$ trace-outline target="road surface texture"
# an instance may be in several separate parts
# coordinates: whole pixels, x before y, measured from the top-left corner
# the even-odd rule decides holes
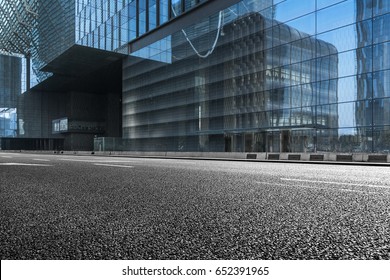
[[[353,166],[313,164],[162,159],[8,153],[2,152],[0,156],[0,259],[280,259],[390,259],[390,167]]]

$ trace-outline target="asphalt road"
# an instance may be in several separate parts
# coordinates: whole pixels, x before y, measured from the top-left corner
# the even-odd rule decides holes
[[[0,255],[3,259],[390,259],[390,167],[382,167],[221,161],[159,159],[6,153],[0,153]]]

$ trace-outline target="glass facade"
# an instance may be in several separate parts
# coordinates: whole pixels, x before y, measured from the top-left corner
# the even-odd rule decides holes
[[[17,105],[7,105],[5,89],[0,92],[0,120],[9,127],[17,124],[19,129],[7,129],[11,134],[61,137],[61,129],[52,134],[54,125],[64,118],[69,119],[69,126],[100,127],[92,132],[105,137],[118,137],[116,133],[102,133],[116,122],[116,117],[109,122],[111,109],[102,106],[109,103],[112,108],[122,107],[122,121],[117,122],[122,128],[122,143],[119,148],[124,150],[169,151],[282,152],[362,152],[389,153],[390,147],[390,0],[244,0],[240,1],[204,0],[54,0],[0,0],[0,53],[19,55],[20,71],[18,89],[21,93],[39,85],[44,94],[17,98]],[[116,60],[114,55],[124,55],[120,75],[114,71],[107,73],[108,62]],[[60,84],[64,81],[79,85],[76,89],[49,88],[49,78],[54,78],[52,83]],[[113,90],[99,86],[115,79],[122,80],[121,90]],[[80,108],[79,118],[63,105],[66,95],[74,108]],[[120,103],[104,101],[116,95],[115,91],[121,93]],[[87,110],[83,107],[93,103],[91,98],[98,100],[94,109]],[[76,82],[65,79],[76,75],[83,77]],[[87,80],[83,74],[88,71],[93,68]],[[84,100],[87,104],[80,106],[77,100]],[[89,115],[80,112],[94,112]],[[17,121],[7,121],[15,117]]]
[[[75,43],[75,5],[74,0],[68,1],[32,0],[21,1],[13,0],[0,0],[0,21],[2,22],[0,30],[0,50],[7,54],[13,55],[17,54],[23,56],[23,64],[25,69],[23,80],[22,91],[25,91],[42,82],[53,74],[42,69],[57,57]]]
[[[139,61],[129,57],[125,60],[123,76],[123,138],[128,140],[129,149],[140,150],[265,152],[388,152],[390,148],[390,118],[389,109],[390,101],[389,42],[390,2],[382,0],[312,1],[266,1],[245,0],[207,18],[200,19],[195,23],[131,55],[145,58]],[[172,14],[180,12],[173,4]]]
[[[31,58],[33,67],[33,71],[32,75],[37,77],[37,83],[40,83],[52,75],[50,72],[42,70],[48,63],[52,61],[72,46],[75,42],[75,1],[60,1],[40,0],[36,6],[37,11],[36,28],[34,28],[32,42],[33,46],[31,49]]]
[[[122,52],[129,55],[128,43],[153,30],[174,18],[190,10],[199,4],[207,1],[191,0],[123,0],[119,1],[107,0],[76,0],[76,43],[82,45],[111,51]]]
[[[15,137],[17,134],[18,125],[17,124],[17,105],[18,101],[17,98],[20,93],[21,89],[21,58],[3,55],[0,54],[0,137]]]
[[[59,57],[74,45],[88,46],[92,48],[129,54],[128,43],[166,23],[178,15],[188,11],[205,1],[147,0],[72,0],[68,1],[62,0],[27,0],[23,1],[11,0],[0,0],[0,19],[2,23],[0,27],[0,52],[11,55],[23,55],[23,64],[25,69],[22,88],[23,92],[41,83],[54,74],[51,70],[62,72],[62,69],[55,69],[47,68],[48,64]],[[177,8],[177,13],[172,12]]]

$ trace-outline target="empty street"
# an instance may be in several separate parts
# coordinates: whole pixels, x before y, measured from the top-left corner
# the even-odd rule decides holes
[[[0,254],[3,259],[390,259],[390,167],[369,166],[229,161],[89,156],[11,153],[1,152],[0,157]]]

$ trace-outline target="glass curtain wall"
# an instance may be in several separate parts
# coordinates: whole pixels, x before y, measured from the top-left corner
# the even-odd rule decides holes
[[[76,16],[75,29],[76,43],[78,44],[111,51],[115,51],[128,54],[127,43],[162,25],[171,19],[185,12],[190,10],[197,5],[207,1],[191,0],[123,0],[119,1],[113,0],[75,0],[75,12]]]
[[[18,132],[17,131],[18,127],[17,122],[17,98],[20,93],[21,89],[21,67],[22,65],[20,57],[10,56],[0,54],[0,137],[16,137]]]
[[[36,80],[38,84],[52,75],[51,73],[41,71],[41,69],[74,44],[75,40],[75,16],[74,18],[75,10],[75,0],[67,1],[60,1],[40,0],[37,5],[36,3],[37,15],[36,25],[32,32],[33,35],[31,53],[27,58],[31,59],[32,69],[32,76],[31,80]]]
[[[124,62],[123,83],[123,136],[128,140],[128,149],[143,150],[269,152],[388,152],[390,148],[390,62],[390,44],[389,40],[390,2],[383,0],[353,0],[341,1],[333,0],[301,1],[297,0],[275,1],[244,0],[214,15],[203,19],[166,38],[132,54],[144,59],[129,58]],[[173,1],[170,12],[174,15],[186,10],[181,1]]]

